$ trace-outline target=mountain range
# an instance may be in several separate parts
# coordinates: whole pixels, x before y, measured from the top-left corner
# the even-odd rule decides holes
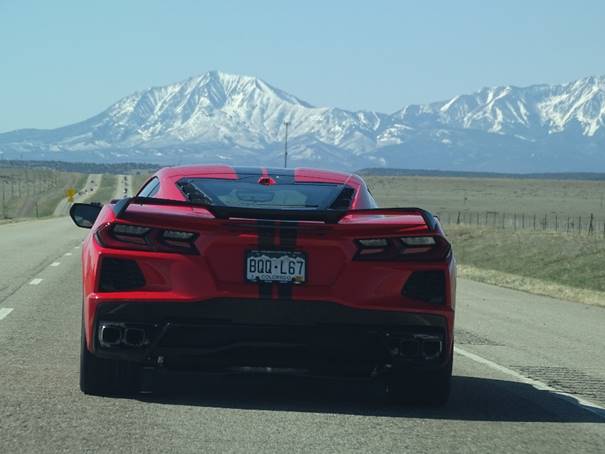
[[[288,137],[289,162],[291,166],[311,166],[353,170],[365,167],[393,167],[417,169],[517,172],[605,171],[605,76],[586,78],[560,85],[511,86],[484,88],[474,93],[424,105],[409,105],[391,114],[369,111],[352,111],[329,107],[316,107],[257,78],[212,71],[177,83],[138,92],[123,98],[99,114],[78,123],[50,130],[23,129],[0,134],[0,159],[44,159],[99,162],[137,161],[161,164],[173,164],[195,162],[222,162],[240,165],[283,165],[285,122],[289,122]]]

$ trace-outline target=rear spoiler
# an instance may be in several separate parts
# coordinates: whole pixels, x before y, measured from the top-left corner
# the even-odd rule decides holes
[[[409,207],[403,208],[384,208],[341,210],[325,209],[321,210],[311,209],[282,209],[235,207],[211,205],[195,202],[145,197],[132,197],[118,200],[113,205],[113,209],[116,219],[124,218],[128,207],[133,204],[142,205],[184,207],[205,209],[218,219],[228,219],[233,218],[263,220],[308,221],[323,222],[327,224],[336,224],[344,217],[350,215],[372,215],[376,216],[414,214],[421,216],[430,231],[435,231],[437,222],[434,216],[429,212],[420,208]]]

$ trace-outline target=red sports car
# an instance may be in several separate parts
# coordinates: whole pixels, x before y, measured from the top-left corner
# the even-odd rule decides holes
[[[266,373],[382,380],[393,400],[443,403],[448,399],[452,367],[455,292],[455,259],[437,218],[420,208],[379,208],[359,175],[312,169],[275,169],[201,165],[161,169],[146,182],[135,197],[118,200],[104,206],[92,204],[73,204],[70,214],[78,226],[92,229],[82,247],[83,289],[83,311],[80,385],[83,393],[99,395],[136,392],[141,368],[193,369],[215,373]]]

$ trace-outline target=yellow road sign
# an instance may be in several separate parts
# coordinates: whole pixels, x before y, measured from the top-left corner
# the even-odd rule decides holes
[[[68,199],[69,204],[74,202],[74,197],[77,193],[77,191],[75,188],[71,187],[66,190],[65,193]]]

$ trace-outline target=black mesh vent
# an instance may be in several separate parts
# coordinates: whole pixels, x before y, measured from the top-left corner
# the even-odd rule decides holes
[[[445,304],[445,275],[443,271],[417,271],[412,274],[407,281],[402,290],[402,294],[409,298],[424,301],[433,304]]]
[[[140,288],[145,285],[144,277],[138,265],[134,260],[112,258],[103,258],[101,268],[100,291],[108,292],[117,291],[132,290]]]
[[[348,209],[351,205],[355,192],[353,188],[349,187],[345,187],[334,201],[329,208],[332,209]]]

